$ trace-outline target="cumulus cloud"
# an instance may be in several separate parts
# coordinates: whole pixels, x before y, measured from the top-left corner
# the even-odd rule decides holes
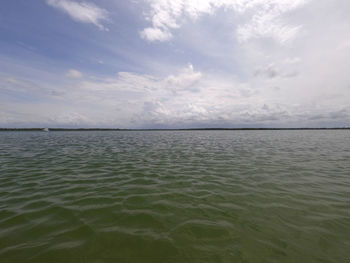
[[[26,116],[25,120],[31,123],[38,123],[48,126],[90,127],[151,128],[216,127],[240,127],[244,126],[273,127],[320,126],[324,123],[330,123],[350,120],[350,111],[346,106],[345,100],[338,105],[329,105],[329,97],[319,99],[316,105],[312,99],[308,101],[302,101],[303,94],[297,95],[294,90],[286,89],[278,91],[268,86],[272,83],[261,81],[256,83],[242,81],[235,77],[215,74],[196,70],[193,65],[189,65],[179,68],[174,73],[164,76],[149,75],[130,72],[119,72],[115,77],[107,78],[99,78],[95,76],[84,76],[66,85],[60,84],[57,88],[53,87],[45,93],[41,90],[33,90],[29,94],[35,98],[42,97],[44,102],[38,102],[22,104],[8,99],[2,102],[0,121],[8,125],[17,121],[23,123],[24,117],[19,112],[25,112]],[[8,109],[16,109],[17,112],[9,113]],[[13,84],[24,81],[16,80]],[[24,90],[16,91],[24,94]]]
[[[156,41],[161,41],[161,42],[170,40],[172,38],[172,34],[170,33],[168,29],[164,29],[156,28],[148,27],[150,28],[145,28],[144,30],[140,32],[140,36],[145,39],[151,42]]]
[[[46,0],[47,4],[67,14],[74,20],[78,22],[85,23],[90,23],[95,25],[101,30],[109,30],[103,26],[102,21],[108,20],[108,14],[107,10],[101,8],[92,3],[83,1],[63,0]]]
[[[171,31],[182,26],[187,17],[193,21],[203,16],[212,14],[221,9],[228,11],[232,11],[237,15],[241,17],[241,22],[236,28],[232,28],[232,31],[236,30],[238,41],[243,42],[250,40],[248,39],[263,37],[269,37],[274,39],[282,44],[294,38],[295,38],[302,25],[293,25],[283,20],[283,15],[296,9],[305,4],[308,0],[257,0],[253,1],[249,0],[207,0],[197,1],[175,0],[148,0],[150,6],[150,10],[146,18],[150,22],[152,26],[144,29],[141,33],[142,37],[150,41],[169,41],[173,36]]]
[[[171,89],[172,87],[174,91],[187,90],[187,91],[191,90],[195,90],[196,86],[196,85],[200,80],[202,77],[202,73],[200,72],[195,72],[192,64],[189,64],[187,68],[181,70],[180,74],[175,76],[173,75],[168,76],[165,80],[165,81]]]
[[[255,70],[254,75],[256,77],[261,77],[269,79],[280,78],[292,78],[298,76],[298,72],[292,67],[287,67],[279,65],[274,64],[270,64],[264,67],[261,67]]]
[[[35,115],[36,123],[45,123],[49,125],[89,125],[123,127],[148,127],[152,125],[166,127],[174,127],[178,125],[189,125],[194,121],[207,122],[221,117],[227,119],[229,115],[225,108],[231,103],[230,99],[241,96],[239,89],[244,87],[237,87],[236,91],[232,89],[232,83],[220,80],[216,77],[207,75],[194,69],[193,65],[189,64],[173,73],[163,77],[127,72],[119,72],[116,77],[112,78],[83,77],[68,85],[60,85],[46,94],[41,91],[40,96],[50,97],[52,101],[51,106],[47,107],[41,103],[28,103],[24,105],[19,104],[15,101],[7,100],[3,105],[6,109],[15,108],[20,111],[22,110],[31,116],[25,119],[32,123]],[[35,98],[39,97],[39,91],[29,94]],[[3,121],[8,122],[14,119],[3,117]],[[227,115],[222,115],[224,110]],[[39,110],[45,107],[45,111]]]
[[[83,74],[79,71],[75,69],[71,69],[66,73],[66,77],[74,79],[78,79],[83,77]]]
[[[17,61],[13,62],[13,74],[0,75],[0,125],[12,126],[19,123],[34,127],[36,123],[43,123],[47,126],[86,126],[132,128],[234,127],[291,127],[350,126],[350,76],[348,72],[350,65],[349,39],[350,5],[348,0],[293,1],[287,0],[219,0],[187,1],[149,0],[148,26],[139,34],[148,41],[169,41],[173,36],[174,40],[171,44],[149,45],[131,38],[139,45],[134,51],[118,46],[118,55],[104,58],[105,64],[96,69],[96,74],[82,73],[76,69],[67,69],[64,79],[56,68],[43,72],[31,67],[25,68]],[[133,70],[126,64],[135,50],[138,66]],[[11,65],[11,61],[1,58],[0,67],[7,70]],[[105,43],[111,40],[102,37],[98,43],[116,47],[115,43]],[[87,65],[86,72],[92,72],[92,65]],[[114,74],[109,73],[116,68],[120,71]],[[126,50],[122,60],[118,56]],[[78,65],[72,66],[81,69],[82,63]]]

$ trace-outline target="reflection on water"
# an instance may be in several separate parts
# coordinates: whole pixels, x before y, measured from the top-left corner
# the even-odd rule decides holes
[[[350,249],[350,131],[162,131],[136,132],[117,131],[113,132],[0,132],[0,262],[222,262],[348,262]]]

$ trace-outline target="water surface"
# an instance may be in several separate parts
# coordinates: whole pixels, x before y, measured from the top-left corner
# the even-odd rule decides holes
[[[0,259],[1,263],[14,262],[229,262],[349,262],[350,248],[350,131],[171,131],[35,132],[0,132]]]

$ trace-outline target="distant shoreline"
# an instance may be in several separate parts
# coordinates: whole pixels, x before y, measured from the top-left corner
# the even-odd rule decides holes
[[[0,132],[3,131],[47,131],[47,129],[50,131],[211,131],[215,130],[219,131],[222,130],[227,131],[225,130],[234,131],[243,131],[266,130],[350,130],[350,127],[335,127],[331,128],[198,128],[176,129],[130,129],[108,128],[0,128]]]

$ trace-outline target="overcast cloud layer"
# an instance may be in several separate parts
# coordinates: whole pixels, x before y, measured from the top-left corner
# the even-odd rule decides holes
[[[102,1],[54,0],[30,1],[4,0],[0,5],[0,127],[92,127],[149,128],[234,127],[319,127],[350,126],[350,2],[346,0],[210,0],[192,1],[186,0]]]

